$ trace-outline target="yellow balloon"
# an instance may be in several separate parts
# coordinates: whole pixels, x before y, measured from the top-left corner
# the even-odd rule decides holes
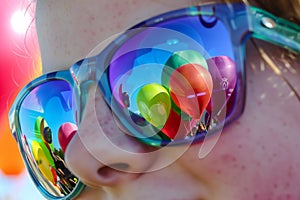
[[[138,92],[136,101],[137,101],[138,108],[142,116],[150,123],[156,127],[160,129],[164,126],[168,119],[171,107],[171,101],[170,96],[168,92],[164,87],[159,84],[155,83],[151,83],[153,84],[148,84],[142,87]]]
[[[54,163],[53,159],[51,158],[50,153],[48,156],[45,150],[46,147],[43,148],[40,143],[36,141],[32,141],[32,143],[31,143],[33,155],[36,161],[37,165],[41,172],[45,177],[48,180],[54,183],[56,179],[56,176],[55,178],[51,169],[53,167]]]

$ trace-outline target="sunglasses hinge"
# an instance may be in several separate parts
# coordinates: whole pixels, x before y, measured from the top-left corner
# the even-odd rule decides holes
[[[214,15],[215,13],[215,7],[213,6],[200,6],[199,8],[200,14],[205,15]]]

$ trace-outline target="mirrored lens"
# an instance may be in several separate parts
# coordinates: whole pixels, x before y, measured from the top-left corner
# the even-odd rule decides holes
[[[22,143],[24,156],[34,180],[46,191],[54,197],[61,197],[66,196],[72,192],[78,183],[78,179],[69,171],[64,160],[64,152],[68,141],[77,130],[75,116],[76,108],[72,89],[68,82],[61,80],[53,80],[41,84],[30,91],[21,104],[19,112],[20,134],[20,139]]]
[[[119,118],[127,118],[127,123],[123,126],[137,130],[141,133],[140,138],[152,138],[160,142],[165,141],[184,140],[198,135],[202,137],[207,131],[217,127],[223,126],[225,118],[230,114],[234,106],[236,79],[236,69],[233,48],[228,30],[222,22],[215,17],[201,16],[187,16],[159,23],[152,27],[142,28],[131,31],[136,33],[120,46],[113,56],[109,64],[109,82],[114,98],[123,111]]]

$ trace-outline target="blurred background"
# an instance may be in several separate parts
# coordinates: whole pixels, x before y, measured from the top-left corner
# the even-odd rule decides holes
[[[0,37],[0,119],[0,200],[21,200],[34,199],[41,200],[43,198],[34,186],[26,171],[16,143],[9,130],[8,115],[8,110],[19,90],[27,83],[41,74],[41,66],[39,50],[36,34],[34,18],[35,4],[33,0],[1,0],[0,9],[0,28],[1,32]]]

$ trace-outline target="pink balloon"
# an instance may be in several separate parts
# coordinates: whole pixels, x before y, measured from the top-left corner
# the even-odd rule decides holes
[[[211,113],[213,108],[215,113],[219,111],[225,107],[228,100],[232,95],[234,91],[236,85],[237,75],[235,62],[230,58],[226,56],[216,56],[218,57],[213,57],[207,60],[208,65],[213,81],[213,91],[211,100],[208,107],[208,112]]]
[[[190,116],[195,119],[200,119],[208,104],[210,100],[212,92],[213,86],[212,78],[209,71],[203,67],[197,64],[186,64],[176,69],[171,75],[170,78],[170,93],[173,101],[179,108]]]
[[[77,131],[77,126],[75,124],[67,122],[61,125],[58,131],[58,139],[61,147],[63,151],[64,152],[65,152],[68,145],[71,140]]]

